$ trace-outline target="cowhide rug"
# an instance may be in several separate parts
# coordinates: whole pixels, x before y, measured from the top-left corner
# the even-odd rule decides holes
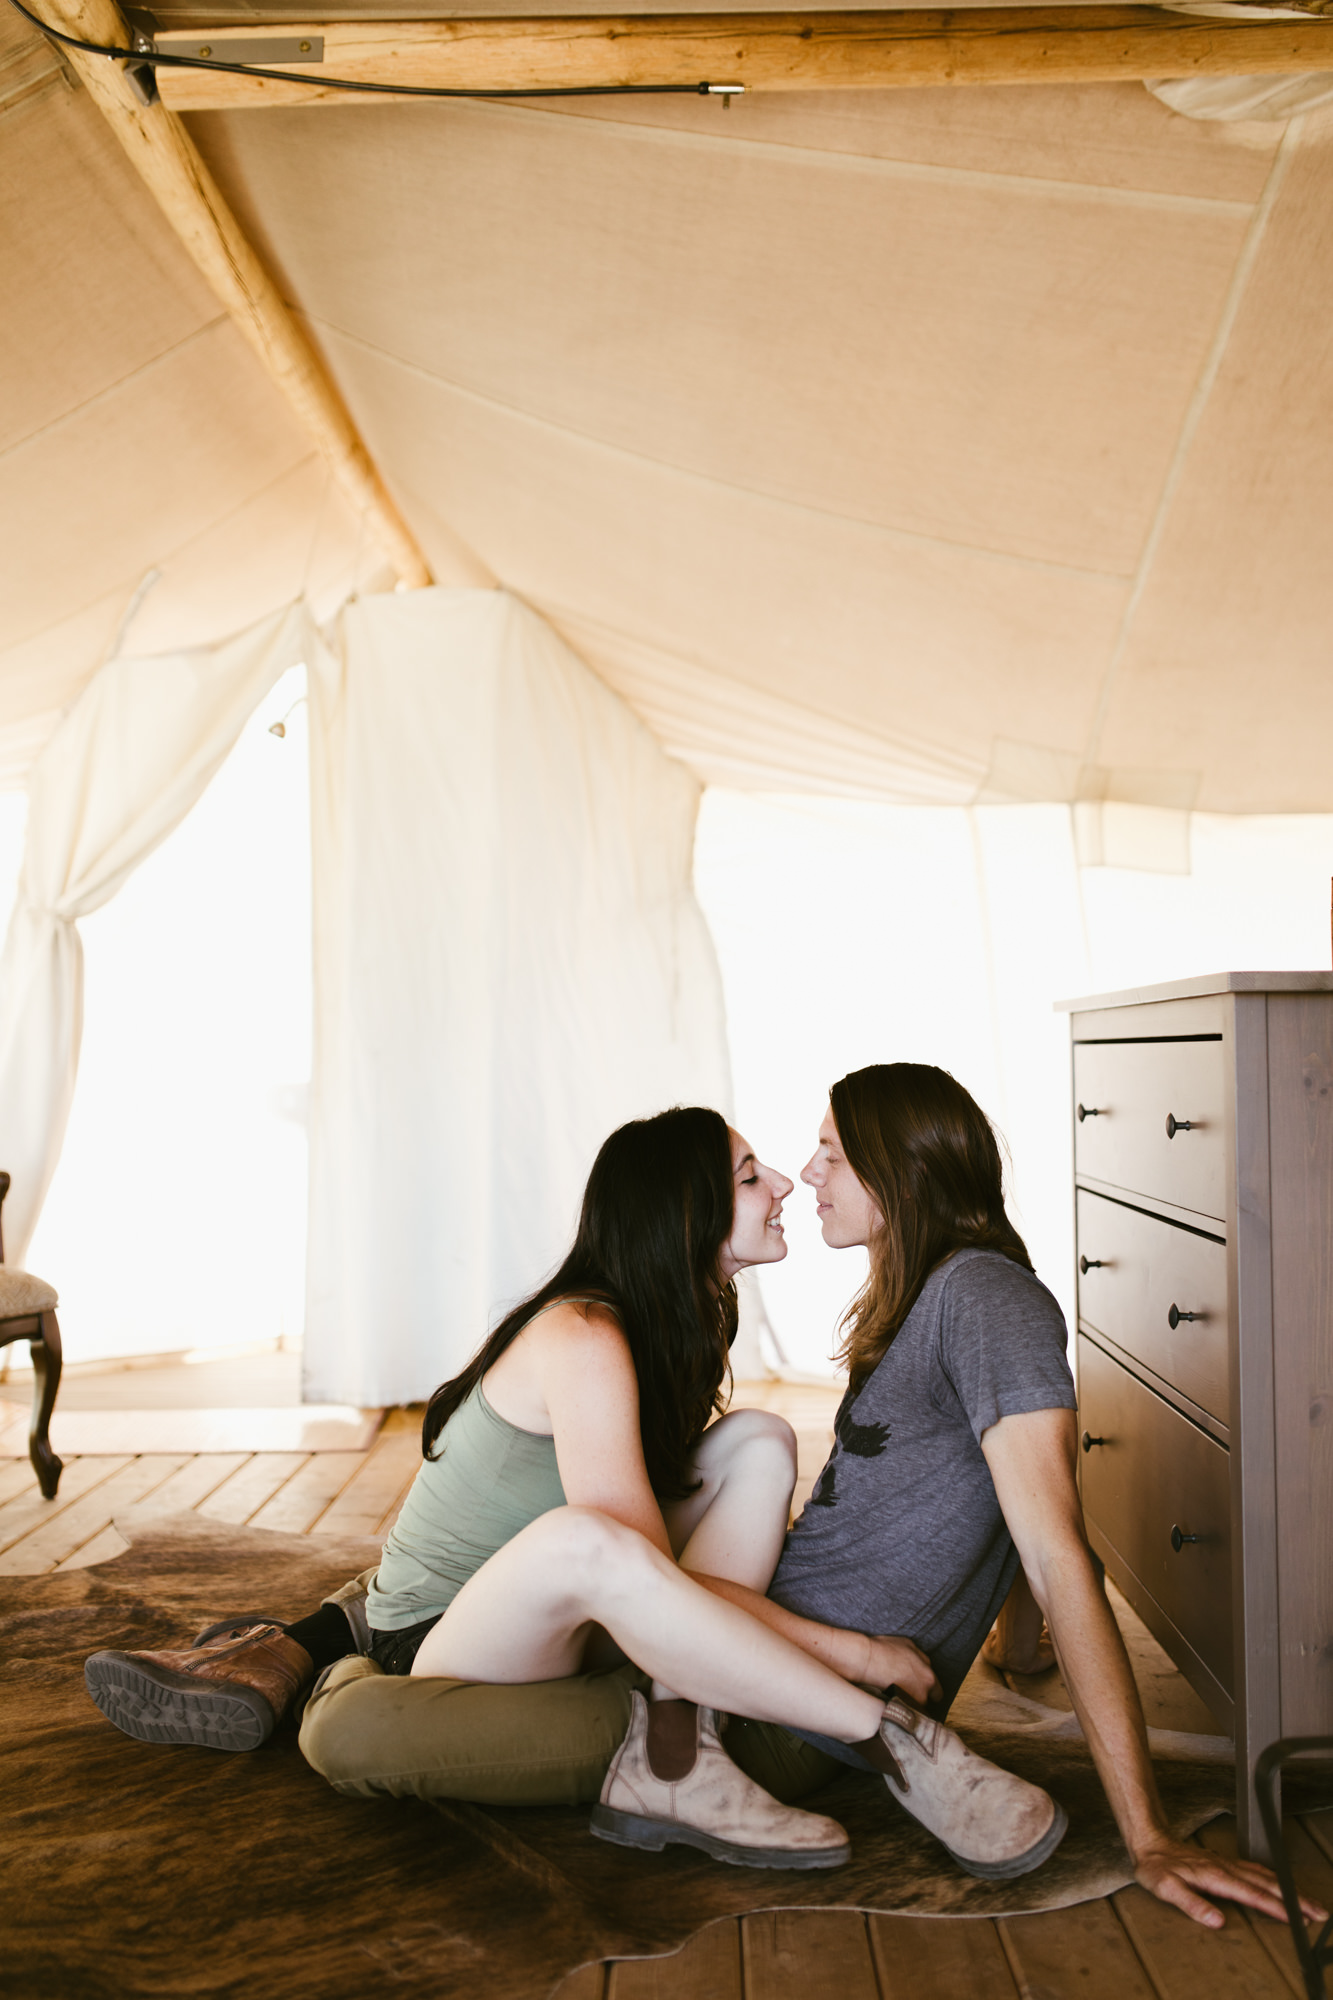
[[[295,1537],[219,1526],[195,1516],[136,1515],[118,1522],[133,1546],[105,1565],[38,1578],[0,1578],[0,1725],[3,1729],[0,1920],[0,1985],[15,2000],[143,2000],[248,1993],[278,2000],[362,2000],[369,1993],[537,2000],[584,1961],[672,1952],[709,1921],[761,1908],[810,1906],[978,1916],[1059,1906],[1108,1893],[1129,1879],[1125,1856],[1083,1743],[1063,1718],[1007,1692],[970,1689],[955,1718],[975,1746],[1046,1786],[1066,1805],[1072,1826],[1060,1851],[1038,1874],[1014,1885],[985,1885],[960,1875],[930,1836],[888,1802],[882,1783],[850,1773],[818,1798],[850,1831],[855,1855],[848,1867],[815,1875],[733,1869],[679,1847],[649,1857],[596,1841],[575,1809],[509,1810],[341,1799],[303,1762],[291,1729],[254,1756],[142,1745],[116,1732],[86,1697],[82,1662],[92,1650],[181,1643],[216,1615],[259,1607],[290,1619],[377,1557],[377,1545],[358,1539]],[[1216,1739],[1180,1738],[1159,1743],[1161,1788],[1177,1830],[1188,1832],[1230,1807],[1232,1774]]]

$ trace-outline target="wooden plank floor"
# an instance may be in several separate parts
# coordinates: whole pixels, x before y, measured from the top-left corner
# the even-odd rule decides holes
[[[390,1410],[372,1446],[364,1452],[155,1454],[139,1456],[73,1457],[67,1459],[55,1501],[43,1501],[27,1460],[0,1461],[0,1574],[36,1574],[104,1561],[125,1545],[110,1525],[116,1512],[135,1503],[163,1512],[196,1511],[213,1520],[298,1533],[384,1534],[388,1530],[420,1460],[420,1411]]]
[[[1210,1934],[1132,1887],[1110,1898],[1067,1910],[995,1921],[887,1916],[835,1910],[766,1912],[709,1926],[672,1958],[586,1966],[558,1988],[558,2000],[939,2000],[1196,2000],[1304,2000],[1295,1954],[1284,1928],[1229,1909],[1225,1931]],[[0,1574],[38,1574],[105,1561],[124,1545],[110,1523],[121,1507],[146,1503],[162,1511],[199,1511],[212,1519],[297,1533],[385,1534],[419,1463],[419,1410],[391,1410],[372,1446],[365,1452],[165,1454],[70,1458],[55,1502],[42,1501],[26,1461],[0,1461]],[[741,1384],[734,1400],[780,1411],[796,1428],[801,1457],[796,1506],[803,1504],[827,1452],[837,1392],[819,1386]],[[1333,1815],[1314,1815],[1292,1823],[1288,1833],[1303,1888],[1333,1907]],[[1186,1726],[1183,1714],[1171,1713],[1170,1669],[1160,1660],[1145,1699],[1162,1726]],[[1223,1819],[1202,1831],[1200,1845],[1234,1853],[1234,1823]],[[1174,1704],[1185,1711],[1194,1698],[1180,1681]]]

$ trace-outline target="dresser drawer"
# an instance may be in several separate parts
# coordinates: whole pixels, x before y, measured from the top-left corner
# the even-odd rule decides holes
[[[1077,1193],[1078,1315],[1222,1424],[1230,1426],[1226,1244],[1082,1189]]]
[[[1222,1041],[1078,1043],[1074,1050],[1075,1101],[1081,1112],[1075,1126],[1075,1163],[1079,1174],[1219,1220],[1226,1214],[1225,1090]]]
[[[1094,1443],[1079,1455],[1084,1510],[1228,1695],[1234,1696],[1231,1596],[1230,1454],[1086,1338],[1079,1336],[1079,1430]],[[1173,1546],[1173,1530],[1196,1539]]]

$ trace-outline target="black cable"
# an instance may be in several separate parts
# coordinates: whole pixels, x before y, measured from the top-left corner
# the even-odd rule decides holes
[[[75,38],[47,24],[19,0],[8,0],[14,8],[45,35],[63,45],[87,53],[147,66],[203,69],[350,92],[449,99],[519,99],[631,94],[712,94],[714,89],[709,83],[637,84],[485,90],[416,86],[345,79],[160,52],[153,48],[135,49],[95,44]],[[255,25],[245,21],[237,27]]]

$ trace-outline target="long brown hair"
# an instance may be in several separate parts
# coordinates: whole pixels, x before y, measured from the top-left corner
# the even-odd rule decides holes
[[[718,1111],[700,1107],[679,1107],[620,1127],[603,1143],[590,1172],[573,1247],[560,1267],[538,1290],[509,1312],[463,1371],[437,1389],[426,1408],[422,1431],[423,1455],[429,1456],[447,1421],[537,1312],[564,1297],[597,1298],[617,1315],[629,1345],[638,1380],[640,1427],[645,1461],[653,1491],[660,1499],[679,1499],[695,1489],[688,1465],[704,1429],[719,1406],[737,1321],[735,1284],[719,1284],[718,1257],[732,1229],[735,1193],[729,1129]]]
[[[847,1362],[852,1389],[859,1389],[881,1360],[907,1318],[930,1272],[953,1251],[969,1246],[994,1250],[1030,1271],[1033,1267],[1026,1247],[1005,1213],[1000,1151],[992,1125],[970,1094],[947,1072],[930,1064],[899,1063],[869,1066],[844,1077],[830,1091],[832,1115],[846,1159],[879,1208],[883,1222],[868,1245],[871,1272],[844,1317],[845,1339],[839,1358]]]

